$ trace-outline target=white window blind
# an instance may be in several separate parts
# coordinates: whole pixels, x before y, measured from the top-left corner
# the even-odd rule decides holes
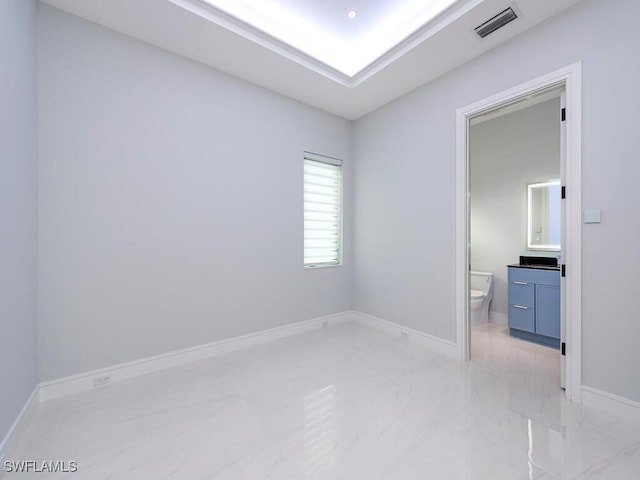
[[[342,258],[341,246],[342,237],[342,161],[335,159],[305,152],[304,163],[304,264],[306,268],[340,265]]]

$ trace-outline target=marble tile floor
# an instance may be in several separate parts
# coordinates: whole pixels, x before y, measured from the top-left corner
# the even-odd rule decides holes
[[[209,479],[213,480],[304,479],[358,480],[451,479],[497,480],[640,479],[640,426],[568,402],[559,388],[557,352],[507,337],[503,327],[489,325],[472,333],[472,361],[464,364],[359,323],[345,323],[283,339],[230,354],[39,404],[16,449],[7,460],[77,461],[77,473],[5,473],[4,478],[25,480],[34,478],[103,479]]]

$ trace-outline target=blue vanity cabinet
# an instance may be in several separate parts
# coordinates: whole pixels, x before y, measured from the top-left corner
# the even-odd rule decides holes
[[[508,314],[510,335],[557,348],[560,346],[560,270],[516,267],[508,266],[508,287],[509,309]]]

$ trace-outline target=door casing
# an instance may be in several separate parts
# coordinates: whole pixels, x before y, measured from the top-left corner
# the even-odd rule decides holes
[[[564,154],[561,159],[562,184],[566,189],[566,197],[563,201],[562,250],[562,262],[565,266],[566,276],[561,279],[562,310],[561,321],[564,336],[561,341],[566,343],[566,395],[569,400],[581,403],[581,237],[582,215],[581,188],[581,61],[568,66],[458,109],[456,119],[456,318],[457,335],[456,340],[460,359],[464,361],[470,361],[469,290],[469,148],[469,127],[471,117],[492,110],[528,95],[555,87],[563,88],[566,105]]]

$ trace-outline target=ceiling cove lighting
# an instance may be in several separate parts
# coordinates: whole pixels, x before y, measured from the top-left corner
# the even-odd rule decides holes
[[[361,21],[350,22],[357,14],[356,8],[348,9],[346,18],[339,13],[337,17],[328,10],[326,2],[302,2],[294,0],[170,0],[177,4],[205,5],[215,14],[207,19],[226,27],[225,23],[216,21],[215,11],[221,12],[258,31],[325,65],[349,79],[353,78],[455,4],[465,0],[400,0],[389,2],[361,3],[367,7],[366,15],[361,16]],[[233,29],[237,33],[253,40],[255,35]],[[373,5],[377,8],[368,8]]]

